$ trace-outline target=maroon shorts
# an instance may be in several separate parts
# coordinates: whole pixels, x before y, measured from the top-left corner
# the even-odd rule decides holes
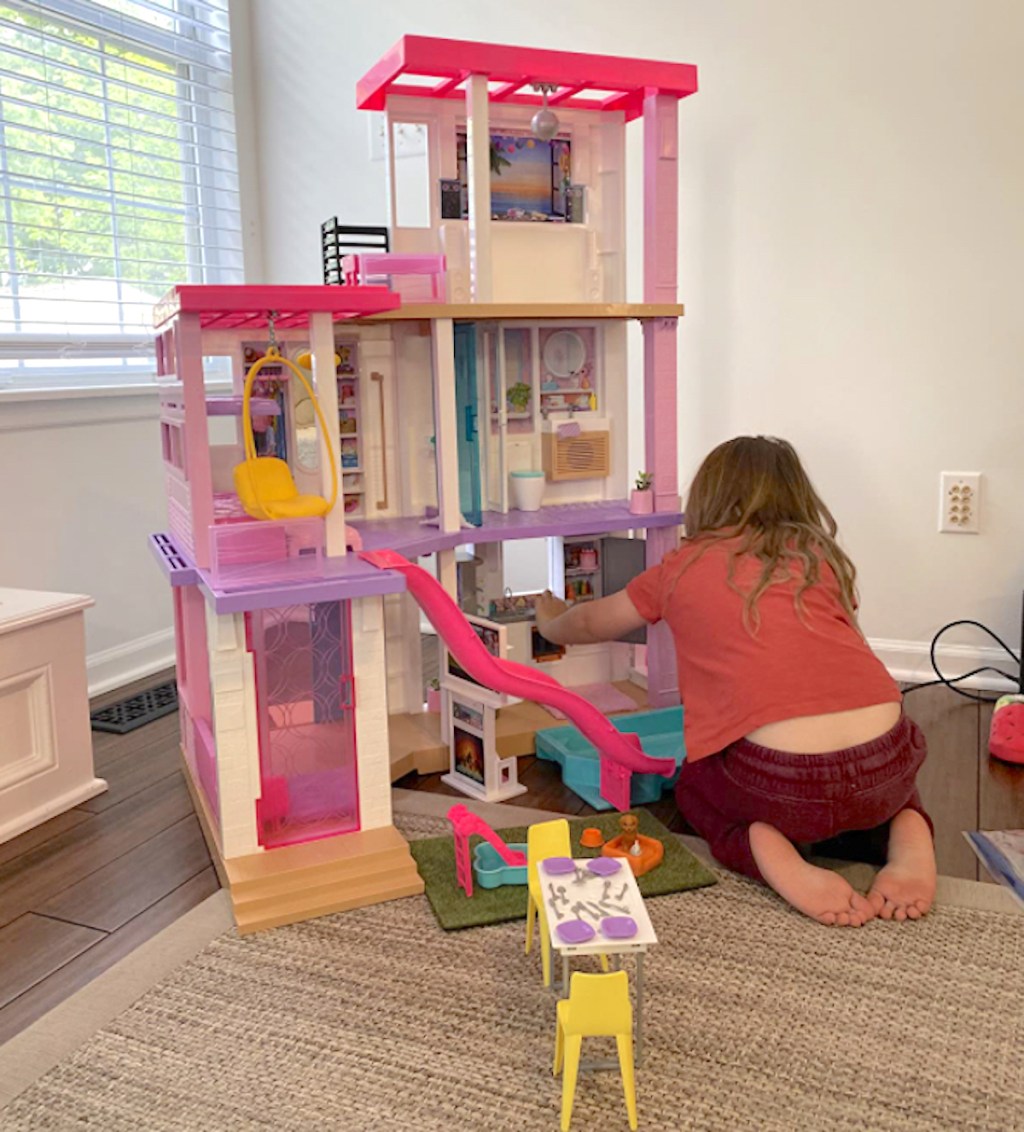
[[[683,765],[675,790],[678,807],[686,821],[707,841],[716,859],[727,867],[755,879],[763,879],[750,850],[749,827],[755,820],[770,824],[796,844],[816,844],[856,832],[880,832],[885,840],[890,820],[903,809],[914,809],[933,826],[922,806],[914,781],[926,755],[926,743],[918,725],[903,715],[891,731],[867,743],[842,750],[812,755],[781,752],[741,739],[718,754]]]

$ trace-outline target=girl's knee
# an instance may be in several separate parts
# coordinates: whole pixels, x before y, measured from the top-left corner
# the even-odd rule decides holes
[[[723,831],[713,840],[708,840],[709,847],[713,855],[718,862],[732,871],[764,884],[764,879],[754,857],[750,842],[750,824],[734,825]]]

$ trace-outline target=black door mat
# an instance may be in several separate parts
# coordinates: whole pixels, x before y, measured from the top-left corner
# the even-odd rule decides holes
[[[134,695],[91,713],[90,717],[92,730],[122,734],[132,731],[178,709],[177,685],[174,680]]]

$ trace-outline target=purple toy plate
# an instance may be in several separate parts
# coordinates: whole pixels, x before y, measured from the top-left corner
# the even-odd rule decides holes
[[[618,872],[621,867],[621,862],[615,858],[603,857],[597,857],[588,862],[587,867],[589,871],[599,876],[610,876]]]
[[[556,925],[556,933],[563,942],[570,944],[582,944],[592,939],[595,935],[595,929],[588,923],[581,920],[572,920]]]
[[[600,927],[602,934],[608,939],[627,939],[632,938],[638,933],[638,927],[635,921],[631,917],[622,916],[618,917],[607,917],[601,920]]]
[[[546,874],[553,875],[565,875],[575,871],[575,865],[572,859],[568,857],[552,857],[544,859],[541,863],[541,866]]]

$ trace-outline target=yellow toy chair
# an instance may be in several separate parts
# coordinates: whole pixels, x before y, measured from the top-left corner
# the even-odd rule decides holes
[[[538,922],[542,961],[543,986],[551,986],[551,947],[539,868],[539,862],[549,857],[571,857],[571,843],[568,822],[563,818],[530,825],[527,832],[527,863],[528,897],[525,948],[525,953],[529,954],[532,945],[535,917]]]
[[[583,1037],[615,1036],[630,1129],[636,1130],[638,1125],[636,1103],[633,1045],[633,1014],[626,971],[618,971],[610,974],[574,973],[571,978],[569,998],[558,1001],[556,1039],[553,1072],[556,1076],[564,1067],[561,1114],[561,1131],[569,1132]]]
[[[335,506],[338,489],[338,475],[327,427],[314,390],[298,366],[282,356],[276,346],[271,345],[264,356],[258,359],[248,371],[244,389],[243,405],[245,461],[234,468],[234,480],[237,494],[245,512],[255,519],[279,520],[324,516]],[[309,396],[328,449],[332,484],[330,500],[317,495],[299,494],[287,463],[279,458],[257,456],[251,418],[251,401],[253,381],[264,365],[285,366],[301,382]]]
[[[543,986],[551,986],[551,944],[543,895],[542,880],[538,867],[540,862],[549,857],[571,857],[571,839],[567,820],[563,818],[531,825],[527,832],[527,863],[528,895],[525,947],[525,953],[529,954],[532,946],[535,917],[537,921],[541,946]],[[608,970],[608,958],[603,954],[599,956],[603,972]]]

